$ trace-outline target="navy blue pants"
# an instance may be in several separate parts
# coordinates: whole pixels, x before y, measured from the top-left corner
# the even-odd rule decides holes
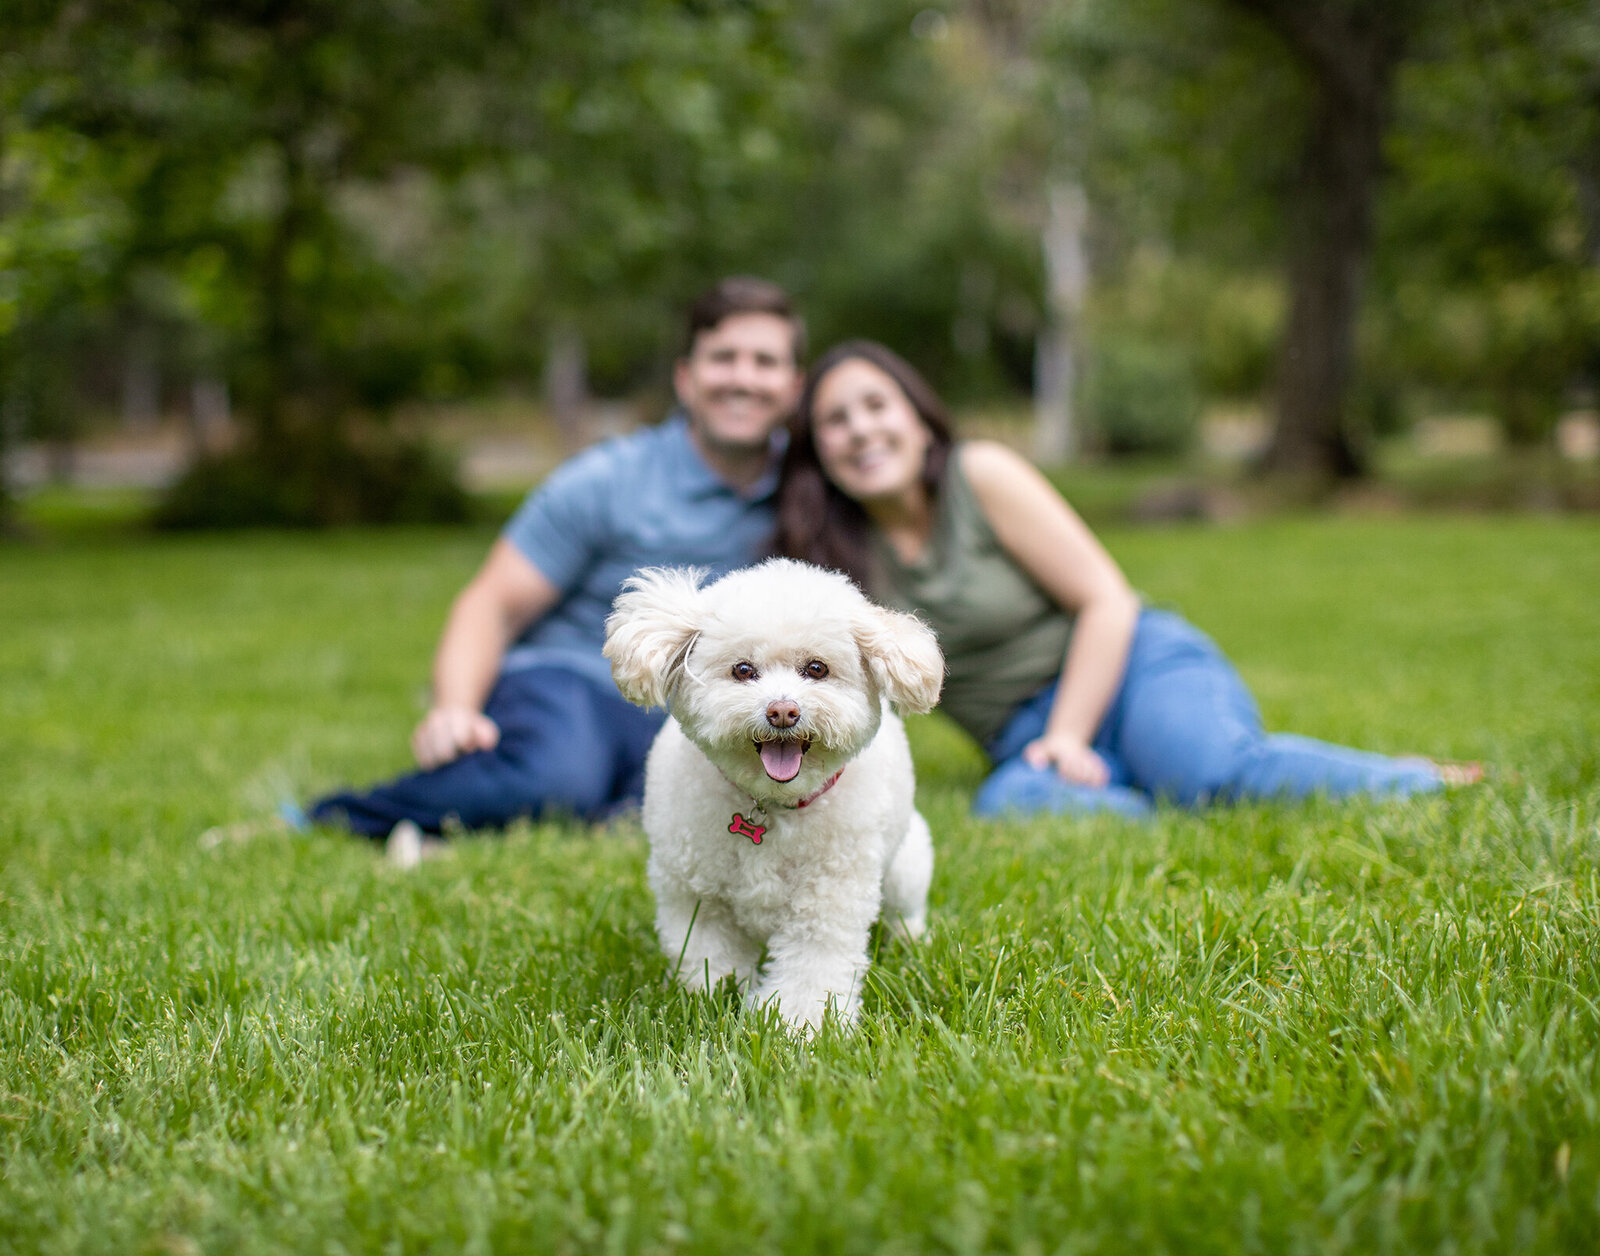
[[[1399,796],[1441,789],[1439,774],[1428,763],[1356,750],[1296,735],[1265,733],[1255,701],[1231,663],[1205,634],[1171,612],[1146,609],[1140,616],[1121,684],[1092,744],[1111,772],[1108,786],[1097,788],[1068,783],[1052,767],[1034,768],[1022,758],[1023,747],[1043,733],[1055,693],[1054,681],[1021,706],[986,748],[996,767],[975,796],[973,811],[980,815],[1109,812],[1130,816],[1150,815],[1160,797],[1190,808],[1216,801],[1323,796]]]
[[[496,829],[518,819],[565,816],[595,820],[642,798],[644,759],[666,713],[660,710],[645,711],[626,702],[613,686],[563,668],[536,666],[499,677],[484,710],[501,730],[496,749],[471,753],[435,769],[413,772],[365,791],[338,792],[316,800],[307,811],[312,820],[371,837],[384,837],[400,820],[410,820],[434,835],[455,824],[468,829]]]

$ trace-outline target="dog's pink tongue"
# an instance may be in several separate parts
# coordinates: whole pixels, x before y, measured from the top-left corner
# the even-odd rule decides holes
[[[765,769],[770,778],[780,782],[792,780],[800,771],[803,753],[802,743],[796,741],[764,741],[759,743],[759,752]]]

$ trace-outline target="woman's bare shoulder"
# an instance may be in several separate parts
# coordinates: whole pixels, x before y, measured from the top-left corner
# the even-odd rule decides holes
[[[1021,484],[1039,481],[1039,473],[1025,458],[1005,444],[991,439],[976,439],[962,442],[957,450],[962,473],[973,490],[982,498],[1011,491]]]

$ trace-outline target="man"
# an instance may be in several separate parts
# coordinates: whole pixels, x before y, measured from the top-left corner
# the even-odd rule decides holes
[[[431,708],[413,733],[412,746],[421,770],[363,792],[338,792],[312,804],[310,819],[416,847],[422,832],[437,833],[447,826],[498,827],[518,817],[564,814],[592,820],[641,797],[645,754],[666,714],[634,708],[617,693],[602,651],[605,618],[624,580],[644,566],[695,565],[720,574],[758,558],[771,540],[778,429],[797,401],[804,330],[783,290],[765,281],[737,276],[715,285],[690,306],[686,350],[675,366],[674,387],[681,408],[661,424],[584,451],[555,470],[522,504],[453,606],[434,658]]]

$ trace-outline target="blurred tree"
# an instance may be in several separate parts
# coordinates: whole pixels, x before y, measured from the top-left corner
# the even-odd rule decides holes
[[[1003,157],[1012,216],[1030,226],[1035,237],[1041,284],[1033,367],[1034,455],[1046,464],[1066,461],[1077,452],[1081,439],[1075,401],[1084,353],[1082,320],[1090,281],[1088,253],[1089,206],[1084,187],[1084,94],[1077,74],[1053,75],[1043,53],[1050,25],[1059,19],[1059,8],[1040,0],[966,0],[965,13],[981,38],[988,64],[982,92],[998,102],[1002,125],[993,129],[992,145]]]
[[[860,334],[885,341],[913,360],[941,390],[958,399],[1014,394],[1029,388],[1040,312],[1038,236],[1028,155],[1019,153],[1019,128],[1029,120],[1016,98],[993,89],[1000,67],[990,42],[971,21],[914,2],[852,7],[800,6],[789,39],[804,52],[794,81],[785,88],[786,184],[776,204],[783,217],[771,238],[778,275],[801,293],[819,344]]]
[[[38,6],[43,19],[25,40],[31,122],[131,156],[129,177],[115,195],[129,209],[130,232],[117,246],[112,287],[145,318],[180,328],[185,365],[206,377],[226,375],[261,449],[335,431],[351,407],[382,408],[400,397],[464,391],[536,369],[553,346],[567,392],[582,390],[578,362],[609,392],[635,387],[672,354],[678,305],[717,274],[736,269],[775,273],[822,310],[821,327],[857,330],[857,319],[908,327],[913,353],[940,327],[932,358],[942,367],[964,294],[1005,305],[1008,286],[960,279],[994,270],[971,259],[989,247],[980,190],[930,153],[950,103],[928,40],[912,33],[917,6],[897,3],[862,12],[737,0],[611,6],[574,0],[525,8],[468,0],[422,8],[389,0],[334,6],[298,0],[209,8],[127,0],[117,3]],[[930,195],[904,195],[918,181]]]
[[[1274,305],[1260,259],[1282,254],[1287,301],[1274,374],[1277,421],[1266,465],[1320,475],[1358,473],[1366,461],[1351,390],[1363,368],[1368,409],[1397,394],[1396,379],[1488,393],[1513,430],[1547,431],[1560,397],[1596,341],[1591,312],[1593,195],[1600,81],[1592,8],[1572,0],[1533,0],[1460,9],[1423,0],[1381,5],[1361,0],[1291,3],[1286,0],[1082,0],[1059,9],[1049,48],[1057,73],[1085,85],[1079,160],[1094,213],[1091,324],[1105,344],[1156,337],[1174,354],[1189,354],[1212,392],[1249,392],[1262,360],[1251,348]],[[1356,360],[1356,334],[1366,307],[1366,364]],[[1218,343],[1217,328],[1231,328],[1232,344]]]
[[[477,145],[478,162],[468,184],[517,271],[512,321],[532,343],[557,349],[569,372],[581,360],[604,391],[625,391],[677,349],[675,307],[722,269],[765,269],[783,255],[773,197],[785,184],[783,161],[792,129],[784,110],[795,57],[784,41],[785,6],[712,0],[693,6],[650,0],[622,9],[592,2],[542,5],[522,16],[516,38],[496,47],[490,69],[475,80],[459,123]]]
[[[1395,177],[1380,244],[1380,275],[1371,338],[1384,347],[1388,371],[1445,394],[1488,404],[1513,446],[1547,440],[1576,380],[1600,381],[1600,205],[1595,192],[1600,163],[1600,26],[1589,7],[1563,0],[1527,0],[1518,4],[1494,4],[1435,32],[1429,56],[1402,76],[1395,141],[1389,149]]]
[[[1272,354],[1266,343],[1279,311],[1269,258],[1283,236],[1276,207],[1292,166],[1293,136],[1283,137],[1282,119],[1295,116],[1299,86],[1280,48],[1257,24],[1225,6],[1196,0],[1083,0],[1047,8],[1034,51],[1047,83],[1062,83],[1049,114],[1056,129],[1055,160],[1084,191],[1089,208],[1086,238],[1092,276],[1076,349],[1083,361],[1084,438],[1104,452],[1179,448],[1193,435],[1197,383],[1216,395],[1254,398],[1263,386]]]
[[[1391,117],[1396,71],[1426,17],[1427,0],[1229,0],[1274,30],[1305,74],[1309,97],[1309,116],[1298,173],[1287,199],[1289,308],[1278,370],[1277,421],[1265,464],[1273,470],[1351,476],[1363,470],[1363,460],[1347,426],[1345,413],[1352,373],[1355,327],[1372,244],[1372,226],[1383,167],[1382,150]]]
[[[254,453],[285,473],[307,446],[343,441],[342,413],[352,400],[376,401],[373,370],[389,349],[366,334],[395,304],[383,273],[338,209],[339,182],[393,167],[408,155],[407,132],[438,56],[447,63],[465,5],[415,6],[371,0],[336,6],[291,0],[219,8],[124,0],[115,3],[33,4],[6,84],[13,115],[34,147],[56,157],[84,147],[103,176],[93,187],[62,187],[42,177],[30,178],[22,220],[73,221],[98,200],[115,204],[117,228],[85,233],[99,264],[82,257],[55,270],[21,258],[16,272],[42,289],[23,302],[15,343],[23,348],[56,304],[91,309],[78,290],[92,278],[137,329],[153,315],[195,329],[194,341],[230,368],[251,419]],[[72,369],[69,352],[47,354],[56,369]]]
[[[50,441],[60,470],[64,470],[79,412],[73,403],[74,357],[105,317],[114,291],[113,274],[131,223],[121,195],[127,179],[125,154],[102,147],[69,127],[34,124],[29,116],[47,79],[30,56],[51,24],[53,5],[22,2],[0,9],[0,459],[27,436]],[[10,487],[0,475],[0,524],[11,517]]]
[[[661,388],[682,302],[717,274],[753,270],[787,283],[801,299],[819,343],[861,333],[895,344],[958,401],[1034,391],[1054,457],[1084,424],[1067,409],[1074,372],[1105,375],[1082,394],[1100,407],[1101,447],[1182,443],[1197,393],[1253,398],[1271,381],[1275,327],[1280,417],[1272,464],[1333,472],[1359,469],[1361,449],[1348,407],[1363,276],[1368,275],[1366,396],[1399,396],[1412,381],[1489,395],[1513,433],[1541,434],[1575,372],[1593,369],[1600,189],[1595,25],[1577,0],[1498,0],[1467,12],[1426,0],[1070,0],[886,0],[869,6],[772,0],[505,3],[501,0],[251,0],[215,7],[160,0],[16,0],[0,9],[0,436],[68,434],[85,404],[123,392],[147,412],[157,379],[192,379],[208,413],[231,395],[252,432],[251,457],[285,450],[326,477],[399,400],[463,395],[545,375],[560,410],[578,412],[588,387],[613,395]]]

